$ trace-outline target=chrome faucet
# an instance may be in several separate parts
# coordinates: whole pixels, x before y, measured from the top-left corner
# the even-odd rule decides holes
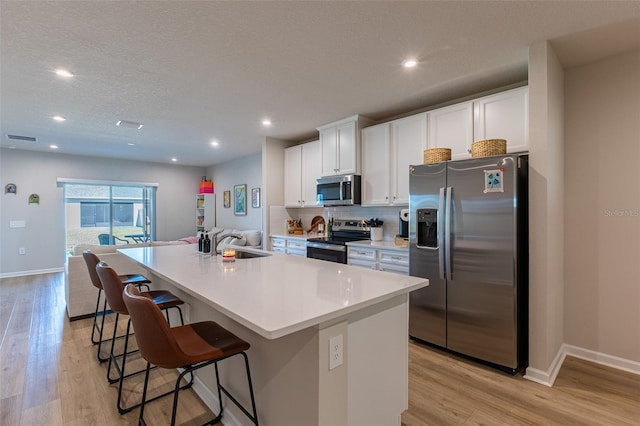
[[[216,235],[214,239],[215,245],[214,243],[214,247],[213,254],[214,256],[218,254],[218,247],[222,239],[226,238],[227,237],[231,237],[239,239],[241,239],[245,237],[243,235],[230,233],[228,234],[220,235]]]

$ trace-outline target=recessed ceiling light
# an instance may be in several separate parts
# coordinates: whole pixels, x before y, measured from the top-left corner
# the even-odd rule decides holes
[[[403,62],[403,66],[406,68],[412,68],[416,66],[417,65],[417,61],[414,59],[408,59]]]
[[[57,116],[53,116],[52,119],[59,122],[63,122],[66,121],[66,118],[62,116],[56,115]]]
[[[266,127],[270,127],[272,124],[271,120],[269,119],[263,119],[262,121],[262,125]]]
[[[12,145],[7,147],[9,148],[7,149],[16,149],[16,146]]]
[[[49,146],[51,149],[58,149],[58,146],[53,144]]]
[[[211,146],[216,147],[220,146],[219,145],[219,142],[214,140],[215,141],[211,141]]]
[[[177,162],[178,161],[177,158],[171,158],[172,163],[173,162]]]
[[[116,126],[120,127],[138,129],[138,130],[142,128],[143,124],[136,122],[124,120],[119,120],[116,124]]]
[[[135,146],[135,143],[127,143],[128,146]]]
[[[69,71],[69,70],[61,68],[59,68],[55,70],[55,73],[59,76],[65,78],[69,78],[74,77],[74,74]]]

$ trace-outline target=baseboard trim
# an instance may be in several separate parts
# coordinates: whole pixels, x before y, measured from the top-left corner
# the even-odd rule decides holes
[[[193,390],[200,398],[207,407],[215,414],[219,413],[220,407],[220,402],[216,394],[211,390],[196,376],[194,376]],[[239,420],[229,408],[225,406],[224,416],[223,416],[225,425],[239,425],[243,424]],[[178,369],[179,371],[183,371],[182,369]]]
[[[548,371],[544,371],[533,368],[527,368],[524,378],[547,386],[552,387],[554,383],[566,356],[571,356],[605,366],[640,375],[640,362],[626,359],[567,344],[562,344]]]
[[[564,343],[559,349],[548,371],[541,370],[530,367],[527,368],[524,377],[526,379],[550,387],[552,387],[563,363],[566,356],[564,349]]]
[[[25,276],[45,274],[54,273],[64,272],[64,266],[59,268],[54,268],[37,270],[25,271],[20,271],[5,273],[0,273],[0,278],[8,278]]]
[[[565,354],[578,358],[589,361],[609,367],[629,372],[640,376],[640,362],[635,361],[586,349],[571,345],[564,344]]]

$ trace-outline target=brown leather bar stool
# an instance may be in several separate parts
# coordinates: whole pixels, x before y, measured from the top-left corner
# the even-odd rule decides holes
[[[128,345],[131,328],[131,318],[129,317],[126,330],[124,348],[122,354],[115,354],[114,349],[118,324],[120,315],[130,315],[123,300],[124,285],[115,270],[102,261],[95,268],[102,284],[106,299],[116,315],[107,371],[107,378],[110,384],[119,381],[117,407],[120,414],[124,414],[139,406],[140,403],[127,407],[121,406],[124,379],[143,372],[144,369],[127,374],[125,372],[127,355],[138,351],[128,352]],[[165,324],[170,328],[168,309],[178,309],[182,325],[184,323],[182,312],[179,305],[183,305],[185,302],[167,290],[152,290],[140,293],[143,297],[160,310],[164,310],[166,314]],[[111,370],[112,364],[120,375],[116,378],[111,378]],[[154,398],[155,399],[173,393],[171,391]],[[117,358],[122,358],[122,366],[118,365]],[[193,384],[189,383],[187,387]]]
[[[98,345],[97,354],[97,358],[100,363],[105,362],[110,358],[106,357],[101,357],[101,352],[102,344],[108,342],[110,339],[103,340],[103,331],[105,320],[107,313],[107,301],[105,297],[102,311],[98,311],[103,288],[96,271],[96,267],[100,260],[93,252],[87,250],[83,252],[83,257],[87,266],[91,282],[98,290],[98,295],[96,303],[91,339],[94,345]],[[138,288],[145,287],[148,292],[149,288],[148,284],[152,282],[142,274],[128,274],[126,275],[119,275],[119,279],[125,284],[134,283]],[[101,325],[98,327],[97,320],[99,313],[102,317]],[[96,340],[96,330],[98,334],[98,338]]]
[[[146,425],[143,416],[150,368],[151,364],[163,368],[172,369],[181,368],[185,369],[179,375],[175,386],[171,425],[175,425],[180,381],[185,375],[213,363],[215,367],[220,413],[207,424],[219,423],[223,415],[222,392],[257,426],[258,422],[248,360],[246,353],[250,345],[213,321],[201,322],[170,328],[164,320],[161,312],[157,305],[144,296],[132,285],[126,285],[123,296],[124,302],[127,307],[136,332],[136,337],[141,354],[147,363],[139,420],[139,425]],[[236,355],[242,355],[245,363],[253,414],[249,413],[220,383],[218,368],[218,362]]]

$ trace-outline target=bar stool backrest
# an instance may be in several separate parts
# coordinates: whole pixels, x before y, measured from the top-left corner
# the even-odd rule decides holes
[[[89,250],[83,251],[83,257],[85,262],[87,266],[91,281],[94,287],[101,289],[103,288],[99,277],[96,271],[96,267],[100,261],[100,260],[94,253]]]
[[[124,289],[124,285],[116,272],[104,262],[99,262],[96,267],[96,271],[102,284],[103,289],[107,300],[112,310],[120,314],[129,315],[128,311],[123,301],[122,294]]]
[[[142,357],[150,363],[163,368],[176,368],[185,366],[189,364],[184,353],[180,348],[167,322],[158,306],[151,300],[141,295],[134,285],[126,285],[123,295],[123,299],[128,311],[136,333],[136,338]]]

